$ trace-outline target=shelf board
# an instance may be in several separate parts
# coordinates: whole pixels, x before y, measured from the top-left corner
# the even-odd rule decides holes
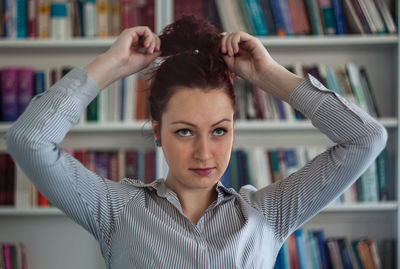
[[[265,121],[261,120],[243,121],[238,120],[235,125],[235,130],[240,132],[241,131],[287,131],[294,130],[301,131],[318,130],[308,120],[291,122],[283,121]],[[133,132],[140,131],[151,131],[151,125],[150,121],[134,121],[132,122],[112,122],[100,124],[96,123],[92,123],[78,124],[71,129],[71,132],[99,132],[118,131],[116,132],[125,131]],[[396,128],[398,123],[397,118],[382,118],[378,121],[387,128]],[[10,128],[11,124],[1,123],[0,126],[0,133],[5,133]]]
[[[282,37],[258,37],[264,45],[269,46],[329,46],[344,45],[349,46],[372,45],[396,45],[399,39],[397,35],[344,35],[342,36],[338,35],[336,36],[304,36]]]
[[[267,36],[255,36],[260,39],[264,45],[271,46],[325,46],[339,45],[354,46],[367,45],[395,45],[398,43],[399,39],[397,35],[351,35],[317,36],[308,35],[306,36],[293,36],[289,37]],[[77,38],[60,40],[50,39],[0,39],[0,48],[25,48],[27,49],[38,48],[107,48],[116,40],[116,37],[107,37],[105,38]]]
[[[37,48],[97,48],[95,47],[101,48],[105,48],[110,46],[115,40],[115,38],[110,37],[106,38],[79,38],[59,40],[49,39],[0,39],[0,48],[24,48],[28,49]]]
[[[386,201],[384,202],[375,203],[371,202],[349,203],[338,204],[332,203],[326,207],[323,211],[324,212],[361,212],[382,211],[396,211],[398,207],[398,205],[397,201]]]
[[[0,207],[0,216],[50,216],[65,215],[60,209],[56,208],[14,208]]]
[[[336,212],[340,213],[351,212],[378,212],[391,211],[396,212],[398,205],[396,201],[389,201],[391,202],[367,203],[341,204],[332,204],[326,207],[322,212],[325,213]],[[0,217],[3,216],[60,216],[65,215],[60,209],[56,208],[12,208],[0,207]]]

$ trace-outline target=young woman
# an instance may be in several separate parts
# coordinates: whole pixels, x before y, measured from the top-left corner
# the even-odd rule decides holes
[[[136,27],[123,31],[108,51],[98,57],[83,69],[75,68],[47,91],[34,97],[27,109],[6,133],[7,150],[40,191],[69,217],[81,225],[97,239],[108,268],[273,268],[278,251],[287,237],[336,198],[360,176],[385,146],[387,135],[384,127],[362,110],[326,88],[312,76],[302,79],[288,71],[274,60],[258,39],[244,32],[220,33],[207,21],[186,16],[166,27],[159,37],[146,27]],[[118,79],[140,71],[160,56],[165,60],[155,69],[151,83],[149,100],[155,144],[163,150],[170,169],[166,179],[158,179],[150,184],[126,178],[118,182],[105,179],[88,170],[58,146],[68,132],[79,120],[86,107],[100,91]],[[241,188],[239,193],[224,187],[219,181],[228,164],[232,148],[235,118],[235,96],[232,84],[233,73],[288,103],[308,117],[317,128],[335,142],[335,146],[315,158],[304,167],[287,178],[258,190],[249,185]]]

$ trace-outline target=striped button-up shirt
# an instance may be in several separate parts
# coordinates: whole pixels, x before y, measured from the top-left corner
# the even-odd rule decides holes
[[[249,185],[242,187],[238,193],[218,183],[216,187],[218,195],[196,224],[185,217],[176,194],[166,186],[164,179],[158,179],[148,184],[126,178],[117,183],[102,177],[89,170],[58,146],[68,131],[77,123],[88,104],[95,98],[99,91],[98,87],[82,68],[75,68],[48,90],[34,97],[26,110],[6,133],[7,150],[41,193],[52,203],[96,238],[100,246],[107,268],[119,269],[136,268],[273,268],[279,249],[289,235],[335,199],[359,177],[374,160],[384,147],[387,139],[387,133],[383,126],[362,110],[326,88],[310,75],[295,87],[288,102],[312,121],[313,125],[337,144],[316,157],[302,168],[285,179],[258,190]]]

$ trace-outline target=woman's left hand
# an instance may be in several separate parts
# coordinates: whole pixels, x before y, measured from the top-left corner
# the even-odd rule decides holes
[[[245,80],[254,83],[260,81],[263,73],[268,70],[269,66],[277,63],[272,58],[259,39],[245,32],[240,31],[229,33],[225,32],[221,33],[222,37],[221,42],[221,51],[224,55],[223,58],[231,71]]]

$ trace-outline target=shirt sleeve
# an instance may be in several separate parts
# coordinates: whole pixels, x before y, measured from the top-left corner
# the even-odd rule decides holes
[[[79,120],[86,107],[97,95],[99,91],[96,84],[83,69],[75,68],[46,91],[34,97],[24,112],[10,128],[5,135],[8,152],[41,193],[53,204],[92,234],[96,239],[106,243],[115,224],[116,216],[124,203],[120,198],[118,204],[110,197],[128,195],[127,186],[104,178],[87,169],[77,160],[63,150],[58,145],[64,138],[66,134]]]
[[[258,190],[251,186],[241,188],[240,195],[244,200],[263,214],[266,218],[269,226],[274,230],[277,240],[282,242],[293,232],[308,220],[314,216],[332,201],[337,198],[352,184],[356,181],[375,159],[385,146],[387,139],[387,131],[381,124],[358,107],[334,92],[326,88],[316,79],[309,74],[305,79],[296,86],[289,98],[289,104],[310,119],[313,125],[335,142],[334,146],[317,156],[302,168],[288,177]]]

